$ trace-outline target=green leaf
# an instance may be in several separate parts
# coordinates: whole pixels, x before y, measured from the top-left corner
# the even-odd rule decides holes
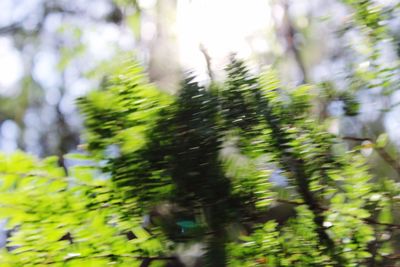
[[[388,135],[387,133],[383,133],[379,135],[376,141],[376,146],[379,148],[383,148],[387,145],[388,141],[389,137],[388,139]]]

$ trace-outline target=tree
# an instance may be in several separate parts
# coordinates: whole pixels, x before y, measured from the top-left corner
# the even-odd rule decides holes
[[[312,86],[305,85],[292,89],[283,89],[271,70],[258,76],[251,75],[242,61],[233,58],[227,69],[227,81],[204,87],[199,85],[189,76],[176,96],[166,94],[149,84],[138,65],[124,67],[105,83],[105,88],[78,100],[85,118],[88,156],[76,155],[68,156],[85,163],[72,168],[67,177],[52,158],[40,162],[20,153],[10,157],[2,157],[1,216],[7,219],[10,236],[1,256],[3,266],[24,266],[37,265],[72,266],[117,264],[121,266],[169,266],[179,262],[178,246],[199,243],[205,247],[203,260],[205,266],[363,266],[374,264],[388,265],[396,261],[396,254],[390,240],[382,234],[400,228],[391,222],[392,199],[400,194],[399,185],[387,180],[384,187],[373,183],[366,164],[356,151],[345,151],[342,140],[329,133],[312,119]],[[287,204],[294,212],[283,218],[274,207]],[[280,179],[288,183],[285,187],[270,181],[277,171],[281,172]]]

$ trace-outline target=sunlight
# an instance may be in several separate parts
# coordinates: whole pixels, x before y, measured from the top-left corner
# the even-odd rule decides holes
[[[204,46],[213,60],[213,67],[217,70],[225,64],[228,55],[233,52],[238,54],[241,58],[249,58],[255,50],[260,51],[268,49],[268,43],[260,39],[254,37],[265,35],[265,29],[271,24],[270,7],[267,0],[255,0],[251,1],[241,0],[195,0],[191,1],[179,0],[177,10],[177,30],[178,42],[180,50],[180,59],[183,66],[187,68],[204,71],[205,67],[204,56],[199,49],[200,45]]]
[[[23,75],[22,60],[19,53],[13,48],[11,41],[7,38],[0,38],[0,59],[1,57],[0,66],[0,86],[1,90],[0,93],[7,95],[14,93],[9,90]]]

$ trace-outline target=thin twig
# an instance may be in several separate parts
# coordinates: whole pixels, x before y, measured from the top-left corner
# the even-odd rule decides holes
[[[348,140],[361,142],[368,141],[375,145],[373,147],[373,148],[387,164],[388,163],[400,176],[400,162],[399,162],[394,158],[383,148],[376,146],[374,141],[370,138],[356,137],[348,136],[342,137],[343,140]]]
[[[389,228],[400,229],[400,224],[384,223],[379,222],[371,218],[365,218],[363,219],[362,219],[365,223],[370,224],[384,226]],[[298,206],[302,205],[306,205],[306,203],[293,201],[282,199],[277,199],[276,201],[281,203],[285,203],[294,205],[298,205]],[[337,212],[342,214],[356,218],[359,218],[355,215],[354,215],[346,213],[342,213],[339,211],[333,210],[333,212]],[[321,209],[321,211],[332,211],[330,208],[326,207],[319,206],[319,209]]]
[[[21,27],[21,24],[19,23],[15,23],[8,25],[0,28],[0,35],[12,34]]]
[[[63,263],[67,262],[71,260],[81,259],[96,258],[131,258],[131,259],[152,261],[159,260],[175,260],[178,258],[175,256],[155,256],[153,257],[135,256],[127,254],[120,255],[110,254],[105,254],[107,255],[102,255],[82,256],[75,256],[62,259],[64,260],[47,262],[47,264]]]
[[[213,82],[215,77],[214,78],[214,74],[212,70],[211,59],[211,58],[207,50],[203,44],[200,44],[200,50],[204,56],[206,62],[207,70],[209,77],[211,82]]]
[[[297,30],[296,30],[289,13],[289,3],[286,1],[283,2],[284,13],[284,17],[286,24],[285,35],[287,43],[289,49],[293,54],[295,58],[295,60],[302,75],[302,82],[300,83],[307,83],[308,81],[308,77],[306,67],[301,55],[301,53],[295,41]]]

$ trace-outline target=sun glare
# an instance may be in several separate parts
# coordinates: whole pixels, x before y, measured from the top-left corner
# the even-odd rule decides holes
[[[227,57],[230,53],[237,53],[240,57],[249,58],[254,50],[267,50],[268,43],[257,39],[265,33],[265,29],[271,24],[271,19],[268,1],[262,0],[254,0],[250,1],[246,0],[195,0],[191,1],[183,0],[179,0],[177,11],[177,32],[181,64],[186,68],[192,69],[200,72],[200,76],[205,74],[205,63],[204,56],[200,50],[200,45],[204,46],[213,60],[213,67],[217,70],[225,64]]]

